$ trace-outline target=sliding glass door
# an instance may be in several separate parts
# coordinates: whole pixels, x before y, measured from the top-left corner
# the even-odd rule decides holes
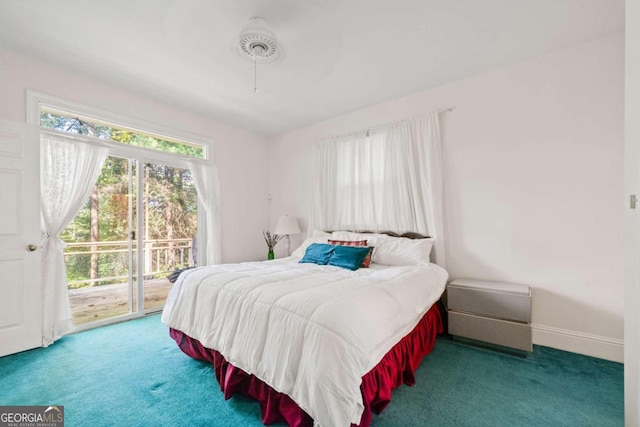
[[[140,243],[143,249],[140,263],[143,267],[144,309],[148,311],[161,309],[164,304],[170,284],[168,277],[173,271],[195,265],[197,248],[196,243],[198,217],[197,212],[198,206],[197,195],[191,172],[187,169],[162,164],[147,162],[144,166],[142,181],[144,190],[142,204],[141,225],[144,231],[144,239]]]
[[[96,322],[104,323],[125,316],[134,316],[162,309],[171,285],[167,277],[175,270],[195,265],[197,225],[197,195],[191,173],[188,169],[138,159],[112,156],[107,159],[97,183],[87,203],[61,236],[66,243],[65,258],[74,326],[81,327]]]
[[[171,285],[167,277],[176,270],[195,265],[197,249],[196,243],[198,216],[197,196],[189,165],[192,159],[207,160],[207,143],[170,136],[174,131],[162,132],[149,131],[156,125],[127,125],[127,120],[112,114],[45,96],[28,94],[33,109],[28,120],[52,131],[75,135],[85,142],[108,146],[110,154],[90,198],[71,224],[61,235],[66,244],[65,257],[74,325],[77,330],[135,317],[162,309]]]

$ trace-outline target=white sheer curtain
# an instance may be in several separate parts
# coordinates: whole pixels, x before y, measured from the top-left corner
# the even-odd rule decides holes
[[[72,329],[72,319],[69,301],[64,258],[63,252],[65,245],[58,235],[71,222],[87,200],[96,182],[108,152],[108,148],[88,144],[64,137],[41,133],[41,206],[44,231],[42,245],[43,331],[43,346],[47,346]]]
[[[386,127],[321,141],[315,148],[315,166],[313,182],[313,198],[309,229],[389,231],[400,233],[411,231],[434,237],[434,261],[445,267],[443,207],[442,151],[440,112],[434,112],[417,118],[400,122]]]
[[[221,263],[221,245],[219,196],[220,190],[219,179],[217,167],[213,164],[207,163],[200,161],[190,161],[190,169],[193,174],[195,184],[199,199],[205,210],[206,224],[206,264],[208,265]]]

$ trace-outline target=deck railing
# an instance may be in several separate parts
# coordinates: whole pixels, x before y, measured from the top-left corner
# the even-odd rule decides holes
[[[65,250],[65,262],[67,266],[67,272],[69,288],[75,288],[127,281],[129,274],[129,250],[131,244],[133,267],[137,264],[137,243],[126,241],[91,242],[67,243]],[[176,269],[195,265],[194,255],[195,251],[194,239],[189,238],[179,239],[160,239],[143,241],[143,275],[148,278],[167,274]]]

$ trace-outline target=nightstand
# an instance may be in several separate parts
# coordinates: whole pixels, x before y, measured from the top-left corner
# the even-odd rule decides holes
[[[468,279],[454,279],[447,287],[448,328],[451,335],[530,352],[532,348],[531,315],[532,303],[531,290],[528,285]]]

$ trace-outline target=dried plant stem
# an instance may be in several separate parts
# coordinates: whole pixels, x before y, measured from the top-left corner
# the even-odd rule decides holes
[[[263,236],[268,247],[269,251],[273,251],[277,243],[283,238],[284,238],[284,235],[280,235],[274,234],[267,230],[266,230],[264,231],[263,232]]]

